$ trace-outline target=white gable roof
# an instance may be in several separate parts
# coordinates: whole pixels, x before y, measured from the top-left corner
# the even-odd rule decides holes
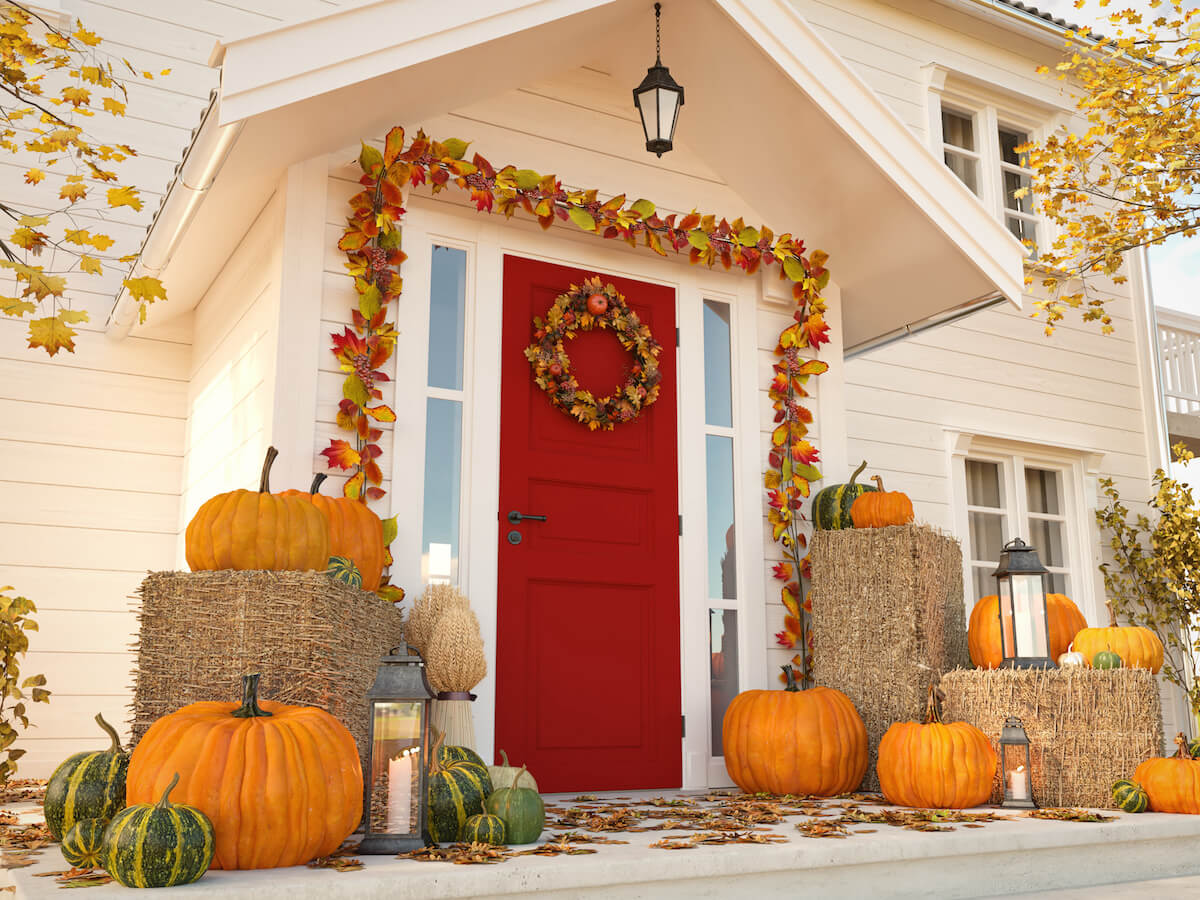
[[[778,230],[789,230],[832,255],[830,265],[842,292],[844,342],[848,347],[979,298],[1002,296],[1019,305],[1023,275],[1021,246],[785,0],[674,0],[664,12],[664,60],[688,93],[677,136]],[[600,58],[609,71],[626,72],[632,89],[648,64],[651,4],[642,0],[460,0],[451,7],[425,0],[379,0],[226,42],[217,52],[223,63],[221,123],[245,121],[245,128],[192,227],[193,236],[176,255],[167,275],[174,302],[195,302],[211,276],[211,260],[241,235],[236,217],[258,210],[286,166],[343,147],[361,137],[381,136],[393,123],[415,129],[424,119]],[[734,217],[742,210],[704,210]]]

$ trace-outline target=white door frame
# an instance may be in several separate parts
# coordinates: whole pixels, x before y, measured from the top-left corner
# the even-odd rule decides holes
[[[487,757],[494,740],[496,611],[497,605],[500,402],[500,373],[503,257],[510,254],[668,286],[676,291],[676,319],[682,341],[677,357],[678,385],[679,508],[685,528],[680,541],[681,712],[687,717],[687,734],[682,743],[684,787],[728,784],[722,763],[710,765],[708,612],[704,489],[703,298],[731,302],[731,360],[734,406],[734,448],[739,631],[740,689],[766,686],[764,640],[766,631],[764,543],[760,497],[762,460],[756,310],[761,281],[743,275],[687,265],[685,256],[661,258],[646,250],[558,228],[545,232],[534,222],[483,215],[443,199],[410,196],[404,227],[404,292],[397,304],[396,396],[416,398],[416,402],[396,403],[397,420],[392,465],[394,504],[407,503],[413,514],[400,513],[392,579],[416,596],[421,589],[421,516],[423,488],[430,248],[437,242],[468,251],[468,296],[466,301],[462,497],[459,584],[470,597],[484,636],[489,675],[476,689],[475,721],[478,745]]]

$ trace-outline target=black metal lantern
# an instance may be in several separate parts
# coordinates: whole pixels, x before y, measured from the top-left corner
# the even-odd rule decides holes
[[[1008,717],[1002,729],[999,741],[1000,753],[1000,770],[1004,791],[1004,799],[1002,805],[1007,808],[1036,809],[1032,794],[1030,742],[1020,719],[1016,717]]]
[[[365,774],[365,834],[359,851],[365,854],[393,854],[423,847],[427,818],[427,757],[429,750],[429,723],[430,703],[434,695],[426,679],[423,659],[403,643],[383,657],[374,682],[367,694],[370,710],[368,770]]]
[[[1050,652],[1048,618],[1046,600],[1048,571],[1040,562],[1036,549],[1027,545],[1018,537],[1005,544],[996,572],[1002,656],[1004,666],[1025,669],[1055,667]]]
[[[655,3],[656,29],[656,63],[648,71],[642,82],[633,92],[635,104],[640,114],[646,140],[646,149],[661,158],[662,154],[671,150],[679,108],[684,104],[684,90],[671,76],[668,68],[661,64],[661,3]]]

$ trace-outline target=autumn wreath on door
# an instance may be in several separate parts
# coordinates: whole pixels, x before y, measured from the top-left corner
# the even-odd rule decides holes
[[[634,421],[644,408],[657,400],[661,376],[657,361],[662,348],[613,284],[602,285],[600,277],[595,276],[559,295],[543,320],[534,316],[534,341],[524,352],[534,372],[535,382],[547,395],[553,405],[592,430],[612,430],[616,424]],[[579,385],[564,347],[564,340],[573,338],[576,332],[597,329],[612,329],[623,348],[631,352],[633,360],[624,383],[611,394],[598,398]]]

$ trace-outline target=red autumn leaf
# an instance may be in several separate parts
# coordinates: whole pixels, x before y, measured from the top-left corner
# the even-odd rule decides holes
[[[346,440],[334,439],[327,448],[320,452],[327,458],[329,467],[336,467],[344,470],[352,468],[360,463],[360,454]]]
[[[364,482],[364,473],[360,471],[348,480],[343,490],[344,496],[354,499],[359,499]]]
[[[790,649],[795,647],[794,638],[785,631],[782,631],[775,634],[775,638],[778,645]]]
[[[396,415],[386,404],[374,407],[369,407],[364,410],[368,416],[380,422],[396,422]]]
[[[383,158],[385,166],[391,166],[402,153],[405,136],[404,129],[398,125],[389,130],[385,138]]]
[[[338,243],[338,248],[344,251],[351,251],[359,249],[366,245],[368,241],[368,236],[361,230],[356,228],[347,230]]]
[[[773,576],[778,579],[787,581],[792,578],[793,572],[793,568],[791,564],[787,562],[779,562],[773,568]]]
[[[373,460],[369,460],[363,467],[366,477],[371,483],[377,485],[382,483],[383,475],[380,466]]]
[[[361,453],[364,459],[371,460],[376,459],[382,455],[382,449],[378,444],[370,443],[363,446]],[[372,429],[372,431],[378,431],[373,429]]]
[[[387,493],[381,488],[372,486],[367,488],[365,494],[368,500],[379,500]],[[390,551],[385,551],[388,558],[385,560],[385,564],[389,565],[391,564]]]

